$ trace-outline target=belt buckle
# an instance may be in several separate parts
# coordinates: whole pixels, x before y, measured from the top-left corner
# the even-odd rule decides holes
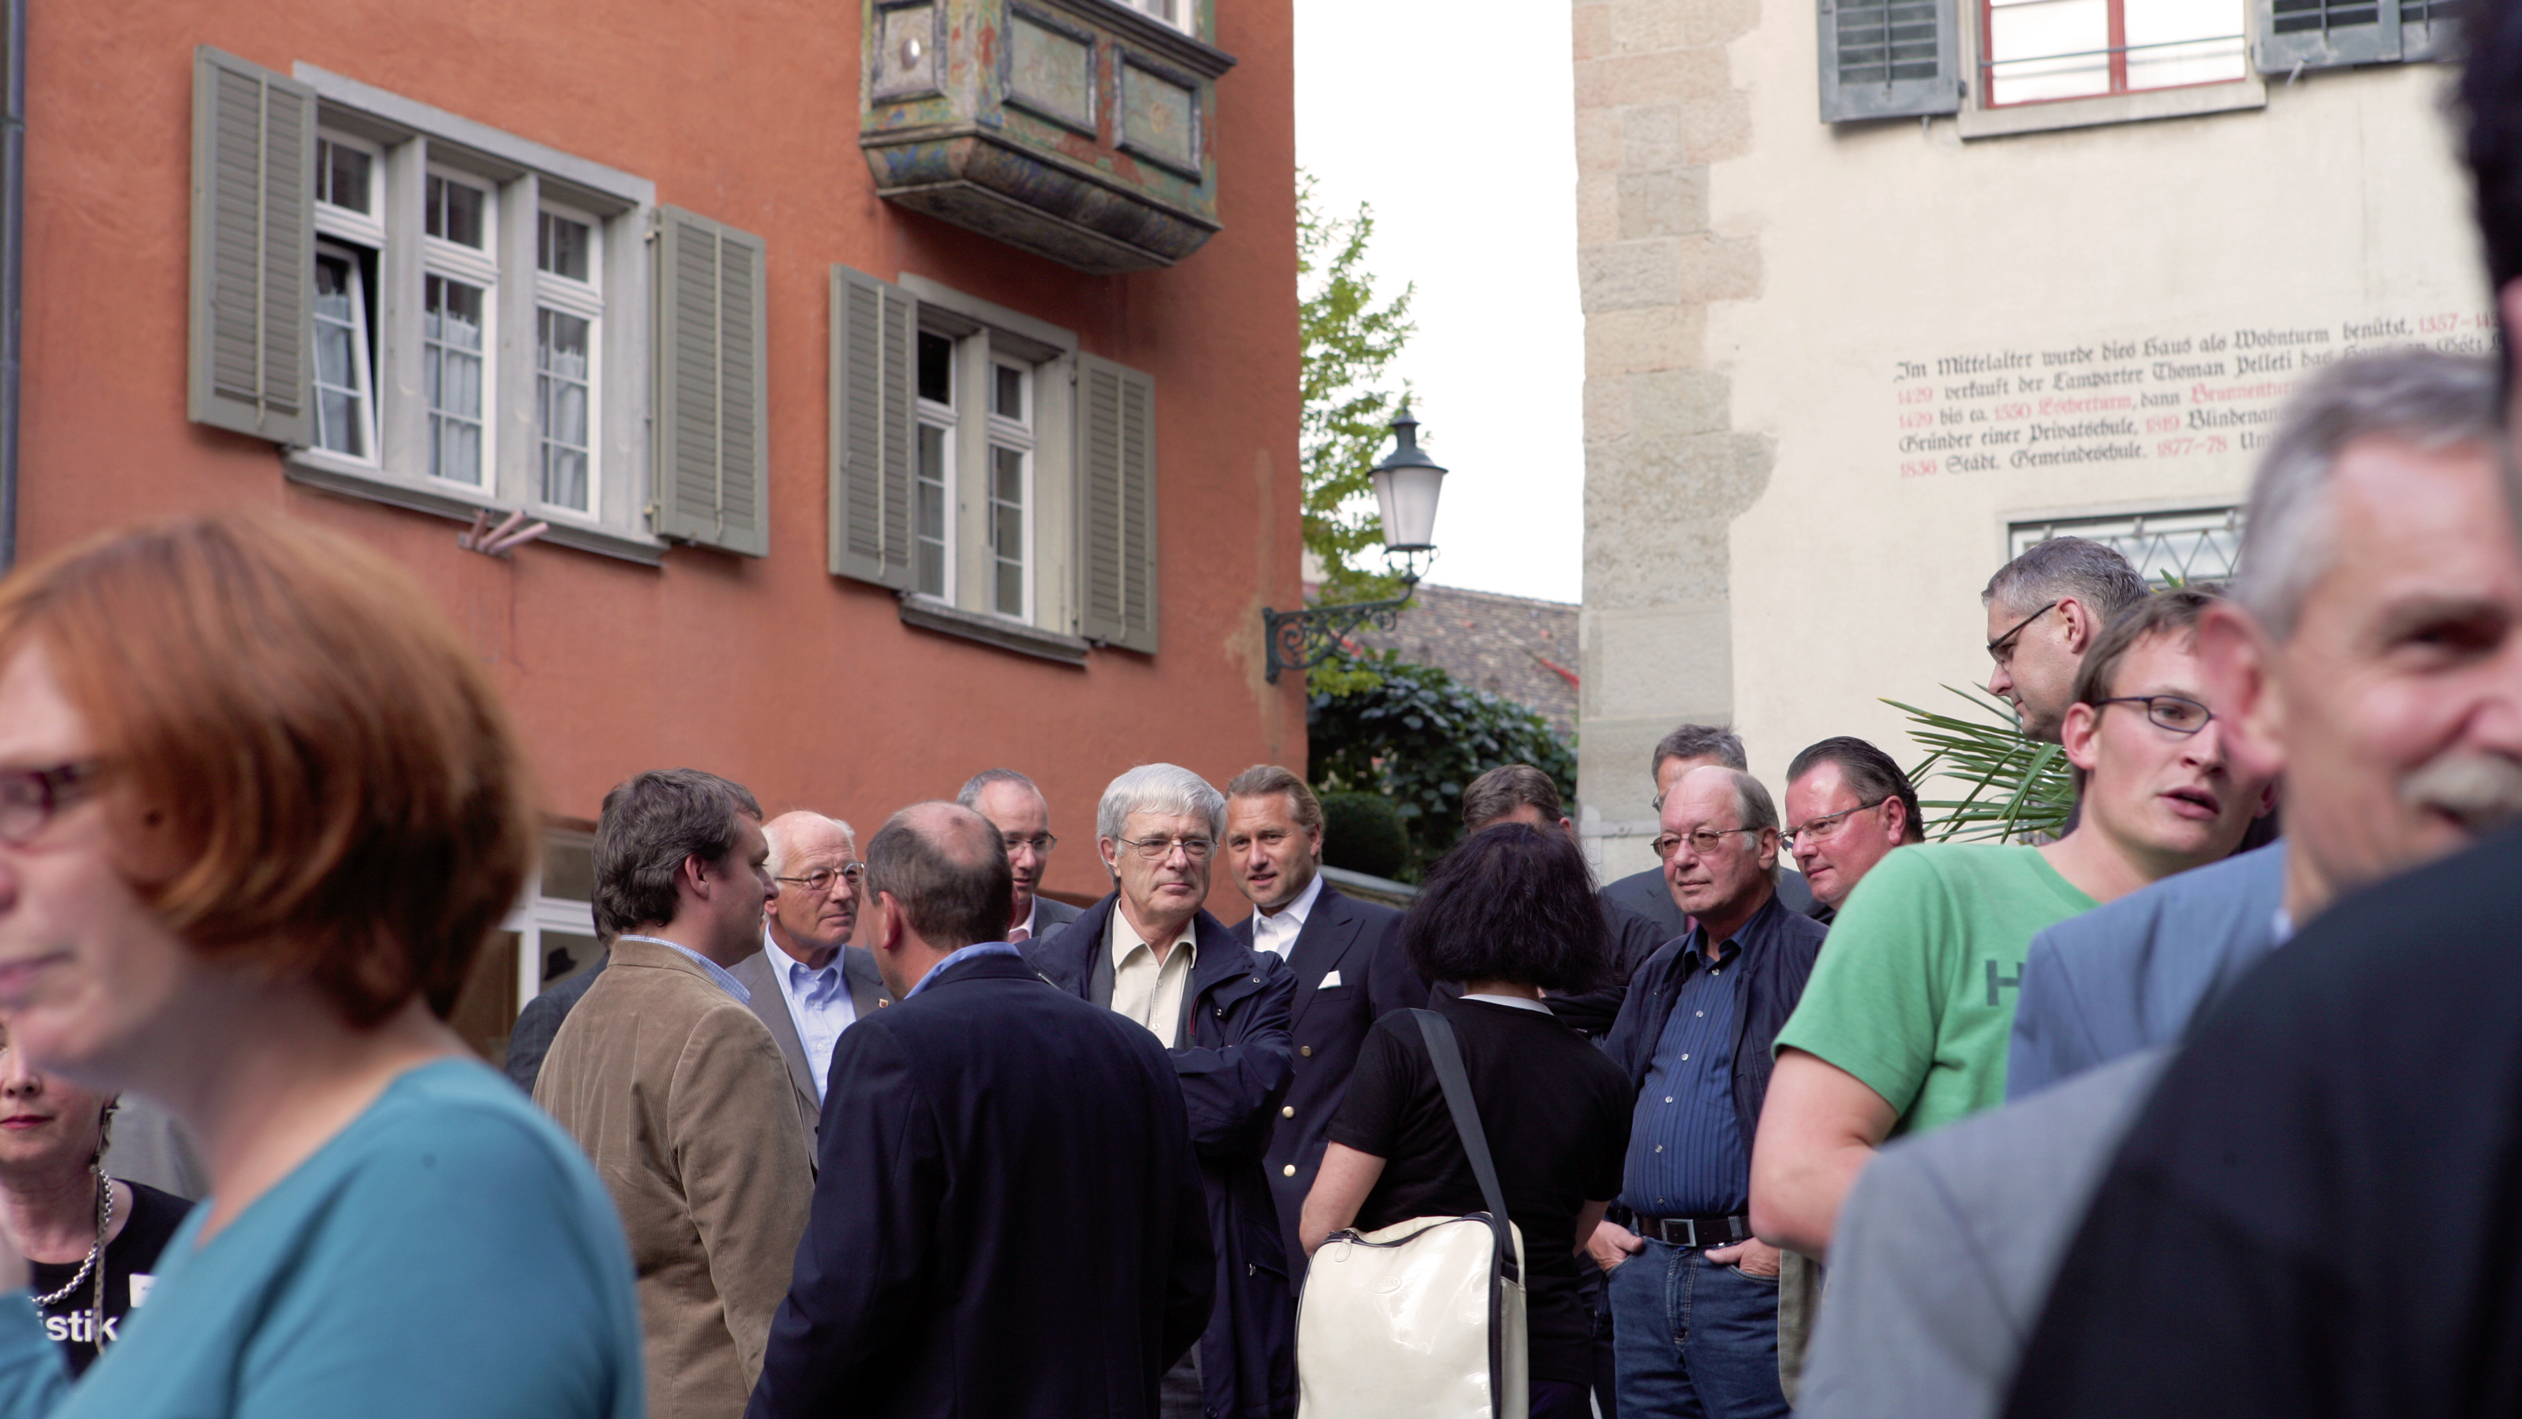
[[[1684,1230],[1687,1240],[1681,1244],[1694,1249],[1699,1248],[1700,1244],[1696,1235],[1696,1220],[1692,1218],[1686,1218],[1676,1219]]]

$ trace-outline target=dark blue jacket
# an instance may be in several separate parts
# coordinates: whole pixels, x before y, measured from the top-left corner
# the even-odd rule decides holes
[[[1828,929],[1801,912],[1790,910],[1774,896],[1738,933],[1742,974],[1732,1057],[1734,1099],[1745,1153],[1750,1154],[1771,1073],[1775,1039],[1798,1003]],[[1661,946],[1635,976],[1604,1048],[1627,1071],[1633,1092],[1643,1085],[1680,990],[1706,961],[1695,932]]]
[[[1426,1005],[1428,989],[1405,954],[1401,938],[1402,914],[1392,908],[1349,898],[1325,882],[1286,960],[1295,981],[1289,1030],[1296,1049],[1293,1081],[1284,1097],[1265,1158],[1265,1177],[1275,1197],[1291,1285],[1300,1289],[1306,1259],[1298,1240],[1299,1216],[1326,1149],[1328,1127],[1342,1102],[1364,1038],[1384,1013]],[[1254,938],[1252,918],[1230,928],[1239,942],[1249,946]],[[1336,974],[1337,984],[1324,986]]]
[[[1204,910],[1195,919],[1196,957],[1188,986],[1188,1031],[1171,1054],[1206,1189],[1208,1214],[1217,1253],[1217,1300],[1200,1348],[1206,1419],[1271,1419],[1295,1412],[1294,1315],[1283,1242],[1263,1162],[1293,1071],[1289,1024],[1296,977],[1275,954],[1256,952]],[[1118,894],[1107,897],[1055,934],[1027,945],[1028,958],[1045,978],[1080,998],[1090,998],[1095,954],[1104,949]]]
[[[1048,987],[1023,959],[1002,955],[958,962],[915,996],[855,1022],[835,1046],[820,1128],[820,1174],[788,1295],[773,1321],[764,1368],[745,1413],[752,1419],[848,1414],[982,1419],[1063,1413],[1155,1419],[1159,1377],[1203,1332],[1215,1283],[1206,1204],[1172,1066],[1146,1030]]]

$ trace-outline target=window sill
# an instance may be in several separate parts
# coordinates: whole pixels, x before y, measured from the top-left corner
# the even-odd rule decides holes
[[[1989,109],[1966,105],[1957,116],[1958,133],[1966,140],[2103,125],[2189,117],[2266,108],[2266,84],[2256,76],[2236,81],[2078,99],[2052,101]]]
[[[1081,668],[1086,664],[1091,645],[1083,639],[991,615],[970,612],[921,595],[903,594],[900,600],[900,620],[913,627],[972,640],[1004,650]]]
[[[661,563],[668,543],[624,530],[570,520],[563,514],[514,505],[491,496],[448,485],[423,484],[319,450],[289,449],[283,451],[283,474],[292,482],[469,524],[484,511],[497,518],[522,510],[530,520],[545,521],[549,528],[535,540],[652,566]]]

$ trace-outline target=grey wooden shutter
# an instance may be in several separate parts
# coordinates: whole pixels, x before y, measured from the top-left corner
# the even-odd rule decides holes
[[[901,288],[841,265],[832,267],[829,569],[833,573],[904,591],[913,585],[911,518],[915,412],[913,363],[918,302]]]
[[[1958,110],[1962,93],[1957,26],[1957,14],[1964,0],[1819,0],[1820,115],[1825,122],[1951,114]]]
[[[2450,53],[2454,0],[2256,0],[2258,69],[2267,75],[2291,74],[2298,68],[2321,68],[2427,59]]]
[[[1081,634],[1089,639],[1151,653],[1157,649],[1157,554],[1155,521],[1154,390],[1151,376],[1081,352],[1077,359],[1077,478],[1081,523],[1082,597]]]
[[[205,45],[195,50],[188,418],[291,446],[313,442],[310,375],[316,101],[311,88]]]
[[[753,556],[767,555],[766,379],[764,241],[679,208],[661,207],[657,213],[654,459],[655,493],[651,507],[656,534]]]

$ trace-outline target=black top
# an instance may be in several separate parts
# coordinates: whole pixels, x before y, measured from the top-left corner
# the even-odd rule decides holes
[[[2373,1416],[2515,1414],[2522,1402],[2522,1064],[2522,960],[2513,937],[2522,913],[2522,836],[2511,833],[2336,904],[2268,958],[2201,1020],[2132,1128],[2066,1258],[2022,1365],[2009,1415]]]
[[[1620,1069],[1578,1033],[1548,1013],[1448,997],[1433,1003],[1454,1027],[1509,1214],[1523,1238],[1532,1379],[1585,1384],[1593,1377],[1590,1324],[1578,1294],[1577,1217],[1588,1201],[1607,1201],[1619,1193],[1630,1118],[1630,1092]],[[1481,1193],[1449,1113],[1415,1018],[1405,1012],[1384,1017],[1368,1036],[1329,1138],[1387,1162],[1353,1225],[1366,1232],[1420,1216],[1469,1214],[1484,1210]]]
[[[139,1183],[128,1183],[135,1197],[127,1221],[105,1250],[104,1330],[107,1344],[118,1338],[118,1324],[132,1308],[135,1276],[139,1279],[142,1301],[161,1252],[191,1209],[190,1201]],[[96,1296],[93,1275],[55,1304],[41,1308],[47,1335],[63,1346],[74,1378],[83,1372],[98,1355],[89,1309]],[[30,1262],[30,1290],[35,1297],[49,1294],[67,1284],[80,1270],[80,1263]]]

